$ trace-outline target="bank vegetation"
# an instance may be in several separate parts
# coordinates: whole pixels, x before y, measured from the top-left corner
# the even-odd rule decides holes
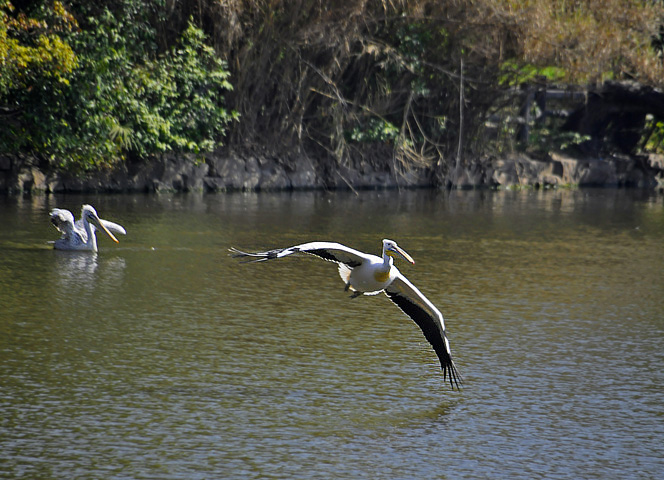
[[[485,157],[523,150],[538,152],[582,148],[591,141],[592,132],[570,127],[569,112],[584,102],[570,94],[549,108],[559,114],[543,115],[542,104],[528,99],[551,90],[588,93],[610,82],[632,82],[658,91],[664,81],[662,53],[664,2],[648,0],[379,0],[184,0],[0,1],[0,154],[36,163],[39,168],[83,173],[133,162],[148,162],[157,155],[189,153],[202,161],[206,155],[224,148],[260,150],[288,162],[300,155],[315,159],[320,168],[384,166],[396,175],[421,166],[429,169],[438,184],[450,179],[456,168]],[[656,109],[638,112],[636,139],[628,145],[626,153],[659,152],[664,146],[664,112]],[[619,150],[605,128],[593,153]]]

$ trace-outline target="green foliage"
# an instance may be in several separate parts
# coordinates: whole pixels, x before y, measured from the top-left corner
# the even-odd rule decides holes
[[[0,102],[4,105],[12,105],[14,120],[8,129],[0,131],[0,151],[11,152],[21,151],[40,157],[52,167],[79,172],[111,165],[131,156],[141,158],[164,152],[191,152],[196,154],[212,150],[220,145],[226,127],[237,115],[223,107],[224,94],[232,88],[226,66],[206,43],[204,33],[190,23],[183,32],[178,44],[156,56],[155,31],[149,24],[125,21],[107,9],[95,18],[86,19],[84,30],[77,32],[72,29],[53,39],[39,40],[35,46],[23,47],[13,58],[28,59],[21,64],[17,59],[15,73],[1,83]],[[76,52],[69,60],[52,52]],[[128,6],[141,7],[141,2],[126,1]]]
[[[644,131],[640,144],[645,152],[651,152],[660,154],[664,152],[664,122],[663,120],[652,115],[647,115]]]
[[[525,83],[531,83],[543,79],[550,83],[555,83],[563,80],[566,74],[562,68],[554,66],[549,66],[541,67],[530,64],[519,65],[515,60],[507,60],[501,66],[501,74],[499,78],[500,83],[505,86],[516,86]]]
[[[160,64],[152,65],[157,82],[150,82],[152,94],[158,93],[154,103],[159,104],[158,113],[170,121],[173,142],[179,149],[196,153],[212,150],[221,143],[218,140],[224,132],[223,128],[230,120],[238,118],[236,112],[229,112],[221,106],[224,91],[232,90],[232,86],[228,79],[229,75],[224,63],[215,54],[213,49],[205,44],[203,32],[190,24],[183,34],[181,44],[167,55]]]
[[[77,64],[75,55],[71,48],[60,36],[64,32],[71,31],[77,27],[75,20],[69,15],[60,2],[54,2],[52,8],[42,8],[38,18],[30,18],[23,14],[13,15],[15,8],[8,0],[1,0],[0,5],[0,95],[6,95],[15,90],[33,88],[36,84],[58,82],[67,83],[67,75],[75,69]]]
[[[532,149],[543,152],[556,151],[569,151],[583,143],[590,140],[590,136],[571,131],[562,131],[557,129],[541,128],[533,128],[530,133],[529,145]]]
[[[59,99],[69,87],[69,78],[78,65],[78,60],[73,50],[66,40],[66,36],[76,30],[78,24],[59,2],[54,2],[51,8],[43,7],[36,10],[33,17],[21,12],[17,13],[10,2],[3,0],[0,4],[0,117],[4,124],[0,132],[0,152],[9,153],[43,151],[54,141],[50,136],[53,129],[61,128],[60,119],[52,113],[50,102]]]
[[[450,66],[447,59],[454,48],[451,44],[448,31],[428,19],[415,19],[407,17],[395,17],[375,31],[359,60],[351,68],[362,67],[361,74],[356,76],[363,84],[354,84],[348,90],[350,95],[356,95],[358,90],[365,92],[362,103],[344,119],[345,142],[354,142],[354,151],[361,151],[371,156],[372,144],[381,143],[392,149],[394,157],[404,164],[408,163],[425,165],[432,163],[431,150],[444,144],[452,145],[448,138],[455,135],[457,130],[451,118],[458,119],[458,109],[446,94],[456,87],[457,80],[451,72],[459,65]]]
[[[21,1],[16,10],[8,0],[0,2],[0,153],[24,153],[42,159],[46,165],[80,171],[165,152],[203,152],[213,150],[225,138],[283,149],[303,148],[339,163],[372,156],[404,160],[405,167],[422,160],[445,175],[454,159],[473,156],[486,150],[505,151],[514,145],[521,92],[516,92],[513,86],[546,79],[547,83],[601,81],[606,78],[646,80],[655,86],[662,84],[661,42],[652,46],[664,13],[662,2],[612,0],[548,1],[485,0],[368,2],[361,0],[318,1],[255,0],[230,2],[215,0],[70,0],[65,4],[51,0]],[[535,145],[567,147],[584,140],[556,133],[560,124],[532,129]],[[241,111],[243,122],[233,122],[238,116],[231,108]],[[656,127],[647,145],[657,141]],[[392,149],[392,155],[374,154]]]
[[[366,126],[358,126],[354,128],[349,132],[348,137],[349,140],[357,142],[384,142],[382,143],[392,142],[399,136],[399,130],[396,126],[384,119],[374,117],[369,119],[366,123]]]
[[[179,44],[158,58],[140,63],[140,55],[133,51],[128,37],[119,35],[122,25],[107,11],[105,16],[95,23],[95,30],[78,39],[81,50],[86,52],[87,66],[78,71],[71,83],[76,87],[78,106],[73,112],[82,137],[87,139],[92,164],[99,165],[112,162],[127,155],[142,157],[170,151],[199,153],[212,150],[220,144],[225,127],[235,115],[223,108],[223,93],[232,88],[223,62],[217,58],[211,48],[205,45],[203,33],[191,24],[184,32]]]
[[[408,63],[408,68],[414,71],[422,68],[421,58],[431,48],[430,44],[434,36],[427,26],[421,24],[409,23],[409,24],[398,26],[395,33],[395,47],[399,53],[402,59]]]

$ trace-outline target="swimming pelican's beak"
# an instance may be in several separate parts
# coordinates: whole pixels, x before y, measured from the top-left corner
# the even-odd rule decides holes
[[[98,217],[95,219],[97,220],[96,222],[104,231],[115,243],[119,243],[118,239],[104,226],[103,221],[102,223]]]
[[[389,251],[397,254],[410,263],[413,264],[415,263],[414,259],[404,250],[397,245],[396,244],[391,246],[390,247]]]

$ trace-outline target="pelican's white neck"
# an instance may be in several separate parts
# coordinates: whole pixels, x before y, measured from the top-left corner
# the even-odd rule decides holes
[[[383,261],[383,266],[385,270],[387,270],[392,266],[394,259],[387,253],[386,248],[387,247],[383,246],[383,251],[382,255]]]
[[[89,237],[92,233],[92,227],[90,223],[87,218],[88,217],[83,216],[83,222],[84,228]]]
[[[87,237],[84,241],[84,243],[90,244],[93,251],[97,251],[96,244],[96,237],[95,233],[94,228],[89,221],[87,217],[84,214],[82,218],[83,220],[83,224]]]

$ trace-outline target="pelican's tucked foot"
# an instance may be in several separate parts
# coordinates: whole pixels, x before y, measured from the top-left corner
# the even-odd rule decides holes
[[[349,297],[352,299],[356,298],[364,294],[362,293],[364,292],[354,291],[352,295]]]
[[[351,285],[350,282],[347,282],[345,286],[344,290],[346,293],[349,289]]]

